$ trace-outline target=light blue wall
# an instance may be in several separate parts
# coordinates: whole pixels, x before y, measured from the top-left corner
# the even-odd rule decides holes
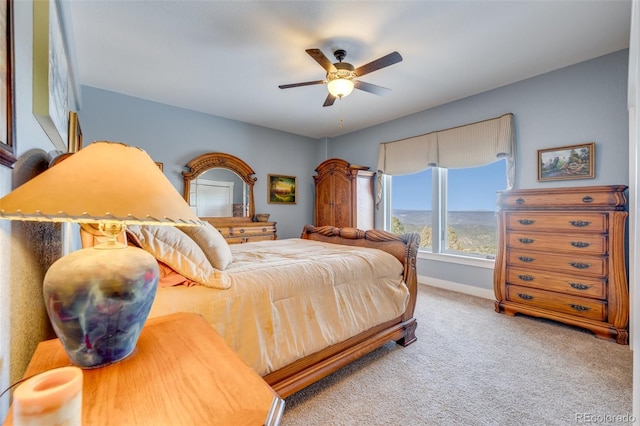
[[[463,99],[340,137],[331,139],[328,148],[329,155],[375,168],[377,164],[378,144],[499,116],[505,113],[514,113],[517,136],[517,164],[516,187],[523,188],[596,185],[628,183],[628,127],[627,94],[628,50],[622,50],[602,57]],[[537,182],[536,163],[538,149],[596,141],[596,179],[544,182]]]
[[[237,156],[249,164],[256,173],[257,179],[254,190],[256,213],[271,213],[270,220],[276,221],[279,238],[299,237],[305,224],[311,224],[313,220],[313,171],[317,163],[317,142],[313,139],[161,104],[90,87],[82,86],[82,109],[79,114],[85,147],[91,141],[101,140],[118,141],[143,148],[155,161],[162,162],[165,174],[182,195],[183,189],[182,172],[189,161],[199,155],[210,152],[223,152]],[[279,174],[298,177],[298,202],[294,205],[274,205],[267,202],[267,174]]]
[[[327,151],[329,157],[337,157],[376,169],[379,144],[495,117],[507,113],[514,113],[517,138],[516,188],[524,188],[623,184],[628,185],[628,125],[627,94],[628,50],[623,50],[608,55],[447,104],[330,140]],[[583,143],[596,142],[596,158],[595,179],[545,182],[537,182],[537,150],[547,148]],[[418,259],[418,275],[492,290],[493,271],[490,269]]]

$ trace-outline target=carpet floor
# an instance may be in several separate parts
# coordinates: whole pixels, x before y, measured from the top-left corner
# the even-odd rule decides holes
[[[418,340],[406,348],[391,342],[286,399],[282,425],[558,425],[596,423],[623,424],[632,412],[632,353],[629,347],[595,338],[590,332],[550,321],[523,316],[512,317],[495,313],[493,301],[420,284],[415,315],[418,322],[416,333]]]

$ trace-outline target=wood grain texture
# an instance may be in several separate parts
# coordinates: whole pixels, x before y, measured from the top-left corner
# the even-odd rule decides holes
[[[374,227],[374,203],[373,186],[374,172],[368,171],[368,167],[352,165],[344,160],[334,158],[322,162],[316,169],[317,174],[314,178],[315,186],[315,198],[314,221],[315,226],[324,226],[347,227],[365,229],[370,229]]]
[[[625,242],[626,206],[625,185],[501,191],[498,197],[498,250],[494,273],[495,311],[513,315],[518,313],[546,318],[588,329],[598,337],[613,340],[621,344],[628,344],[629,293],[626,273]]]
[[[238,244],[251,242],[277,239],[277,235],[276,222],[253,222],[249,217],[201,217],[200,219],[208,222],[218,230],[229,244]]]
[[[283,407],[282,402],[271,388],[249,367],[241,361],[224,341],[198,314],[179,313],[151,319],[146,324],[133,354],[120,362],[101,368],[84,370],[83,399],[83,425],[96,425],[132,424],[141,425],[192,425],[196,424],[219,425],[257,425],[277,423]],[[26,377],[54,368],[71,365],[58,339],[40,342],[25,374]],[[4,425],[12,425],[11,411]]]

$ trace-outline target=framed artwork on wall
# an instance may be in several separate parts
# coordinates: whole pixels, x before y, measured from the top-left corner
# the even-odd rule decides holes
[[[59,151],[68,151],[68,136],[69,114],[68,100],[69,96],[69,68],[63,35],[57,7],[57,1],[33,1],[33,113],[45,132]]]
[[[595,141],[588,143],[538,150],[538,181],[564,180],[573,179],[586,179],[595,177]]]
[[[0,37],[0,164],[11,168],[17,159],[16,154],[14,116],[14,66],[13,5],[12,0],[1,0],[0,15],[0,29],[5,35],[5,37]]]
[[[82,148],[82,132],[79,121],[78,116],[76,112],[71,111],[69,114],[68,142],[68,152],[72,153],[76,152]]]
[[[268,189],[268,203],[279,204],[296,204],[297,200],[297,178],[294,176],[275,175],[269,174],[267,179]]]

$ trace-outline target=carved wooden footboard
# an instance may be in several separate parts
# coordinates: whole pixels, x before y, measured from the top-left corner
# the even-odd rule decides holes
[[[381,249],[395,256],[404,266],[404,280],[409,289],[410,299],[405,311],[400,317],[374,327],[343,342],[333,345],[282,368],[263,377],[266,382],[283,398],[292,394],[392,340],[406,347],[416,340],[415,333],[417,322],[413,317],[417,295],[417,283],[416,260],[420,236],[415,232],[399,236],[380,230],[371,230],[365,231],[352,228],[318,227],[306,225],[300,238],[339,244]]]

